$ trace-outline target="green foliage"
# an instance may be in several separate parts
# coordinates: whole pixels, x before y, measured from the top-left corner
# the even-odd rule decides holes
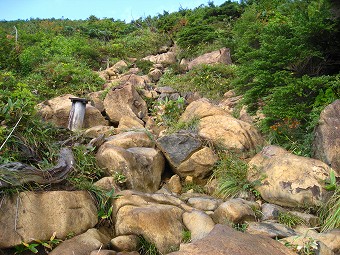
[[[261,195],[254,189],[258,182],[250,183],[247,180],[247,176],[248,166],[246,162],[242,160],[236,155],[228,154],[223,151],[219,153],[219,160],[216,164],[213,170],[213,178],[217,178],[218,185],[216,190],[216,194],[225,198],[231,197],[235,197],[239,195],[243,192],[247,192],[255,196],[255,197],[259,197]]]
[[[68,180],[80,189],[86,188],[81,185],[91,186],[91,183],[96,181],[100,179],[104,174],[104,170],[98,166],[95,156],[94,148],[89,148],[81,144],[73,147],[73,151],[75,160],[75,168],[73,172],[69,175]],[[89,180],[91,181],[89,185]]]
[[[177,124],[179,119],[185,108],[185,99],[179,96],[177,100],[168,99],[170,98],[166,97],[165,99],[162,99],[155,102],[153,106],[153,112],[151,113],[155,120],[158,125],[173,126]]]
[[[294,227],[298,225],[305,224],[304,220],[297,216],[289,212],[279,212],[278,218],[278,222],[285,225],[290,228]]]
[[[35,254],[39,252],[40,251],[36,248],[42,247],[44,248],[46,253],[47,253],[57,246],[62,240],[56,238],[56,232],[54,232],[50,239],[46,241],[34,240],[33,242],[29,243],[23,242],[19,245],[15,246],[15,250],[16,250],[15,254],[20,254],[26,251],[29,251]]]
[[[187,230],[183,230],[182,233],[182,243],[187,243],[191,242],[191,231]]]
[[[233,30],[235,42],[235,55],[240,66],[237,70],[237,79],[233,80],[233,84],[239,92],[244,94],[244,103],[248,105],[250,110],[254,112],[258,109],[262,109],[266,116],[266,120],[262,123],[263,131],[271,132],[272,140],[289,149],[295,149],[298,154],[305,155],[310,155],[308,143],[298,148],[290,148],[284,145],[294,142],[298,144],[309,139],[305,136],[311,133],[316,123],[317,115],[324,106],[340,96],[339,89],[339,77],[335,75],[340,71],[333,68],[335,64],[334,59],[339,59],[338,51],[329,52],[334,42],[327,45],[326,40],[340,42],[335,20],[331,15],[329,6],[327,1],[310,1],[304,0],[298,1],[278,0],[273,2],[267,1],[257,1],[246,8],[245,12],[235,25]]]
[[[144,60],[140,59],[135,62],[135,65],[142,70],[142,74],[148,74],[153,65],[153,62],[146,60]]]
[[[321,230],[322,232],[338,228],[340,227],[340,185],[337,184],[336,186],[333,194],[327,202],[320,208],[319,213],[320,218],[322,223]]]
[[[186,183],[183,185],[183,189],[182,192],[187,192],[191,190],[196,193],[204,194],[206,193],[204,189],[205,188],[200,185],[193,182],[190,183]]]
[[[248,223],[238,223],[234,224],[233,222],[232,227],[238,231],[242,232],[246,232],[246,231],[248,227]]]
[[[33,73],[27,76],[26,81],[39,97],[40,99],[53,97],[59,95],[69,93],[74,94],[81,97],[90,92],[97,91],[105,83],[102,79],[85,65],[77,62],[69,58],[60,58],[43,64]]]
[[[157,33],[148,28],[143,28],[130,33],[123,37],[113,40],[114,44],[123,45],[124,49],[125,56],[132,57],[141,58],[151,54],[155,54],[160,47],[164,45],[167,45],[169,40],[167,36],[159,33]]]
[[[220,99],[226,91],[231,88],[230,84],[233,79],[235,75],[236,66],[231,65],[227,66],[223,64],[217,64],[215,65],[202,65],[195,68],[186,73],[187,74],[178,75],[172,70],[168,70],[161,78],[159,82],[160,85],[165,85],[170,86],[177,90],[182,91],[187,91],[198,92],[204,97],[215,99]]]
[[[169,134],[177,132],[181,130],[186,130],[192,132],[196,132],[198,128],[199,122],[199,118],[195,117],[190,120],[191,121],[185,122],[179,121],[172,124],[172,126],[168,127],[167,133]]]

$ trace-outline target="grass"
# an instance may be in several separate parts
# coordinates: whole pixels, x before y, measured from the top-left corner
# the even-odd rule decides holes
[[[285,225],[290,228],[292,228],[298,225],[305,224],[305,221],[299,217],[288,212],[279,212],[278,218],[278,222]]]
[[[322,223],[321,228],[321,232],[324,232],[333,229],[340,228],[340,185],[337,185],[333,194],[327,202],[320,208],[319,213],[320,218]]]
[[[155,244],[152,243],[146,240],[143,236],[139,236],[140,247],[139,251],[138,249],[139,254],[144,255],[161,255],[161,253],[160,253],[155,245]]]
[[[185,130],[193,132],[196,132],[198,128],[199,122],[199,118],[195,118],[197,117],[193,118],[190,121],[186,122],[174,122],[173,125],[169,126],[167,132],[169,134],[177,132],[181,130]]]
[[[260,196],[258,192],[254,188],[257,183],[251,183],[247,180],[247,176],[248,166],[246,162],[242,160],[235,154],[228,153],[224,152],[220,152],[219,155],[220,160],[217,163],[214,168],[212,178],[217,178],[218,185],[215,194],[224,198],[229,198],[236,197],[242,193],[242,192],[246,192],[258,197]]]
[[[182,233],[182,241],[183,243],[187,243],[191,242],[191,232],[188,230],[183,230]]]
[[[236,66],[232,65],[227,66],[224,64],[216,64],[211,66],[205,65],[199,66],[191,70],[184,74],[179,74],[173,69],[169,69],[161,78],[158,84],[163,85],[170,86],[179,91],[187,91],[198,92],[204,97],[215,99],[221,99],[226,91],[231,89],[230,81],[235,77],[235,72]]]

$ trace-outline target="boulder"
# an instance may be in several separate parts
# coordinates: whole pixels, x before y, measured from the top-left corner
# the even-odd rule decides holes
[[[118,129],[119,130],[121,131],[135,129],[143,129],[144,127],[144,122],[140,119],[135,116],[122,116],[119,122]]]
[[[94,92],[88,94],[88,96],[91,102],[91,105],[98,109],[100,112],[104,112],[104,105],[103,103],[105,92],[104,90],[100,91]]]
[[[106,170],[107,175],[114,176],[118,174],[123,175],[126,179],[127,188],[130,189],[147,192],[154,192],[159,189],[161,181],[161,176],[164,170],[165,164],[163,155],[158,151],[152,148],[137,147],[126,149],[112,145],[108,143],[104,143],[100,148],[97,153],[96,157],[98,164]]]
[[[160,79],[163,74],[163,72],[159,69],[156,68],[152,70],[148,73],[148,75],[150,78],[152,82],[156,82],[160,80]]]
[[[179,251],[170,253],[167,255],[205,255],[209,254],[220,255],[272,255],[272,254],[279,255],[292,255],[296,254],[280,243],[270,238],[258,235],[253,235],[234,230],[233,228],[223,225],[218,224],[214,228],[205,238],[196,241],[189,244],[182,245]]]
[[[187,106],[185,110],[181,116],[179,121],[183,122],[187,122],[195,118],[200,119],[204,118],[205,117],[217,115],[224,115],[229,116],[230,114],[229,112],[225,110],[220,107],[213,104],[209,102],[209,100],[205,98],[201,98],[201,99],[194,101]]]
[[[220,63],[228,65],[232,64],[230,53],[230,49],[228,48],[220,48],[222,49],[218,50],[204,54],[196,58],[188,63],[187,68],[190,70],[199,65],[206,64],[215,64]]]
[[[287,210],[280,206],[273,204],[267,203],[265,203],[261,205],[262,218],[261,219],[262,221],[269,220],[277,220],[279,216],[280,213],[284,212],[288,211]]]
[[[188,212],[183,213],[183,222],[186,227],[191,233],[191,241],[195,241],[203,238],[208,235],[215,225],[214,221],[208,215],[201,211],[195,210],[194,211]]]
[[[110,120],[114,123],[119,123],[119,122],[123,116],[128,116],[141,118],[147,115],[147,107],[146,103],[140,96],[132,84],[127,84],[126,85],[114,88],[109,91],[104,100],[104,105],[106,113]]]
[[[117,133],[117,129],[111,126],[107,126],[99,125],[100,126],[96,126],[86,129],[84,132],[84,136],[91,138],[96,138],[102,135],[104,135],[104,137],[108,137],[113,135]]]
[[[329,176],[331,169],[328,165],[318,160],[294,155],[279,146],[267,146],[250,161],[247,179],[251,182],[261,180],[261,184],[255,188],[260,192],[262,198],[267,202],[289,207],[302,207],[319,206],[323,204],[328,197],[328,193],[324,188],[324,182]]]
[[[239,120],[231,116],[223,115],[214,115],[202,118],[199,123],[198,131],[198,135],[203,138],[211,141],[215,144],[221,146],[226,149],[230,150],[234,150],[238,152],[242,152],[253,153],[255,150],[257,148],[263,144],[263,140],[256,128],[250,124]]]
[[[175,53],[171,51],[164,53],[155,55],[151,55],[143,58],[143,60],[147,60],[152,62],[154,63],[168,65],[175,64],[177,61],[176,57],[176,53]]]
[[[120,197],[113,202],[113,210],[116,216],[115,219],[115,225],[116,235],[130,235],[130,234],[142,236],[149,242],[153,243],[161,253],[166,253],[175,248],[179,247],[182,237],[183,226],[182,223],[182,218],[183,210],[174,205],[164,204],[155,203],[155,200],[142,195],[135,194],[131,194],[126,193],[119,193]]]
[[[340,110],[340,98],[328,106],[321,112],[319,122],[315,130],[315,135],[313,145],[313,157],[322,161],[329,165],[340,175],[340,118],[339,114]]]
[[[94,183],[94,185],[102,190],[109,192],[110,192],[113,188],[116,193],[120,191],[120,187],[117,184],[114,177],[104,177]]]
[[[283,238],[296,235],[296,232],[292,229],[282,224],[277,223],[273,222],[249,222],[246,231],[248,233],[256,235],[263,235],[272,238]]]
[[[119,61],[112,66],[111,69],[113,69],[117,71],[118,72],[122,72],[123,70],[128,68],[128,67],[127,63],[123,60],[121,60]]]
[[[181,131],[173,134],[163,136],[157,139],[157,146],[161,149],[168,161],[173,171],[181,177],[192,176],[196,178],[201,179],[205,178],[211,171],[213,166],[218,159],[217,157],[211,149],[207,147],[202,147],[202,142],[193,134],[185,131]]]
[[[139,249],[140,244],[138,236],[134,235],[123,235],[115,237],[111,241],[111,245],[114,250],[119,251],[135,251]]]
[[[191,176],[195,178],[196,179],[203,179],[209,176],[209,175],[212,171],[212,169],[215,164],[218,160],[218,158],[211,148],[207,147],[203,147],[203,148],[193,153],[188,159],[184,161],[177,167],[175,171],[182,177]]]
[[[188,204],[189,205],[199,210],[206,211],[212,211],[216,210],[219,205],[223,202],[221,199],[215,199],[211,197],[191,197],[193,198],[189,198],[187,202]]]
[[[6,248],[21,244],[21,242],[30,242],[34,239],[39,240],[49,240],[55,231],[57,239],[65,239],[69,233],[80,234],[93,227],[97,224],[97,209],[94,201],[88,192],[82,191],[50,191],[48,192],[22,192],[12,197],[4,197],[2,200],[0,214],[0,223],[1,227],[0,236],[0,248]]]
[[[179,176],[177,175],[173,175],[169,180],[167,183],[167,186],[170,191],[174,193],[178,193],[177,194],[181,193],[182,189],[181,181]]]
[[[222,224],[232,224],[242,223],[245,221],[255,221],[256,217],[253,208],[254,208],[260,207],[259,206],[258,204],[254,202],[250,202],[243,199],[238,198],[236,199],[231,199],[219,205],[219,207],[215,210],[213,215],[212,216],[213,220],[217,223]]]
[[[154,148],[155,144],[152,135],[147,133],[147,130],[143,130],[139,131],[133,131],[123,132],[119,134],[112,136],[108,138],[106,143],[104,144],[109,144],[117,147],[121,147],[127,149],[127,148],[136,147],[145,147]]]
[[[135,89],[144,89],[147,83],[150,83],[150,79],[146,77],[137,75],[132,73],[133,74],[127,74],[117,79],[118,84],[125,85],[123,84],[128,84],[132,85]]]
[[[158,148],[159,147],[162,151],[172,167],[172,168],[176,169],[181,163],[187,159],[195,152],[202,148],[202,142],[194,134],[186,132],[179,132],[163,136],[157,139],[156,143]],[[182,174],[176,173],[180,176]]]
[[[110,240],[110,238],[106,236],[96,229],[89,229],[84,233],[80,235],[74,237],[68,240],[64,241],[48,254],[53,255],[64,255],[69,254],[82,255],[86,255],[90,254],[94,250],[100,249],[102,248],[106,248]]]
[[[43,102],[37,105],[37,109],[38,107],[38,112],[46,122],[47,121],[50,122],[56,125],[56,126],[68,128],[69,114],[71,109],[72,103],[69,98],[74,96],[70,94],[66,95],[60,96]],[[108,123],[102,115],[100,111],[96,108],[89,104],[86,105],[86,110],[83,125],[84,128],[94,127],[100,125],[108,125]]]

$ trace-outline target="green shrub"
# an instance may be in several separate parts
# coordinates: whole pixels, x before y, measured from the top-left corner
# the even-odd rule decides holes
[[[245,12],[235,25],[233,30],[235,42],[235,54],[239,67],[237,71],[237,77],[232,84],[238,92],[244,95],[243,102],[248,105],[248,109],[253,112],[261,108],[267,117],[262,124],[262,130],[270,134],[272,140],[285,147],[301,155],[310,155],[310,145],[306,142],[299,149],[295,145],[289,148],[290,143],[300,144],[304,141],[309,141],[320,110],[333,100],[339,97],[339,79],[329,66],[333,65],[338,51],[328,52],[334,43],[327,45],[324,40],[331,40],[329,36],[337,37],[338,32],[335,28],[336,24],[335,20],[330,21],[331,17],[330,9],[327,1],[297,1],[278,0],[273,2],[267,1],[257,1],[247,7]]]
[[[142,74],[146,75],[147,74],[148,74],[153,65],[153,62],[146,60],[140,59],[135,62],[135,65],[142,70]]]
[[[151,54],[156,54],[159,48],[164,45],[167,45],[169,40],[167,36],[162,34],[157,33],[148,28],[140,29],[133,32],[121,38],[114,39],[113,43],[117,45],[124,45],[124,52],[126,56],[131,57],[141,58]]]

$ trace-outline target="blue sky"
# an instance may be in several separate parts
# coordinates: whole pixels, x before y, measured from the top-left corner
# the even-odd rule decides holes
[[[207,4],[209,0],[0,0],[0,20],[11,20],[37,18],[54,18],[58,19],[62,17],[72,19],[85,19],[92,15],[94,15],[99,18],[103,18],[105,17],[123,20],[127,22],[141,17],[154,16],[160,13],[163,13],[163,10],[170,12],[178,11],[180,7],[187,9],[192,9],[201,5],[202,4]],[[211,1],[216,5],[219,5],[225,2],[225,0],[215,0]]]

